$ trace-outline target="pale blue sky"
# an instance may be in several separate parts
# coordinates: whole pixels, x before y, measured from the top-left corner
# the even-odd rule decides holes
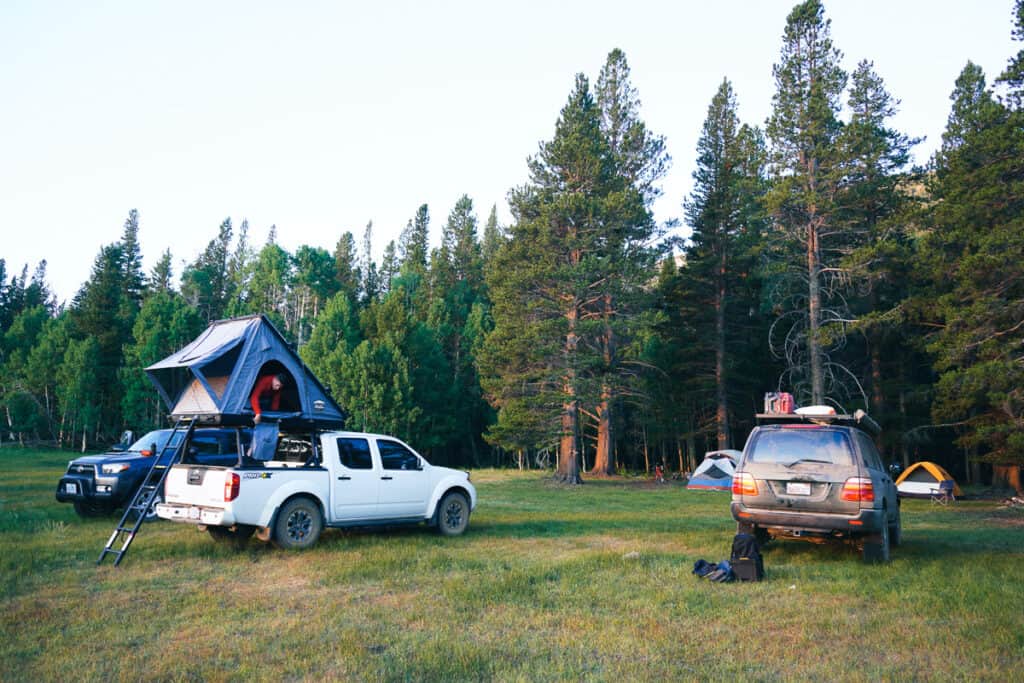
[[[527,179],[526,160],[551,133],[578,71],[594,79],[612,47],[625,50],[649,128],[665,136],[674,162],[655,212],[659,221],[681,216],[681,202],[689,190],[697,137],[711,97],[724,76],[732,79],[744,122],[764,124],[774,90],[771,69],[778,56],[786,16],[796,1],[696,2],[525,1],[497,4],[476,0],[437,2],[194,2],[1,0],[0,10],[0,253],[11,273],[46,257],[51,284],[61,300],[69,299],[85,279],[101,245],[118,240],[129,209],[141,211],[140,237],[147,271],[167,246],[174,254],[176,276],[212,238],[224,217],[250,220],[250,241],[261,245],[274,223],[282,246],[315,245],[331,250],[346,229],[360,239],[367,221],[374,220],[376,257],[422,203],[429,203],[434,241],[459,195],[472,197],[481,225],[494,203],[507,224],[506,192]],[[968,59],[983,66],[990,84],[1020,46],[1011,40],[1012,1],[825,0],[835,45],[844,52],[847,69],[868,57],[903,107],[894,124],[908,134],[928,137],[916,152],[919,162],[930,157],[945,126],[954,80]]]

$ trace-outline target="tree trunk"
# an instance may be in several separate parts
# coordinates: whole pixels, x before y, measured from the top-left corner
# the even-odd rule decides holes
[[[562,429],[555,478],[563,483],[576,484],[582,483],[579,472],[579,450],[581,438],[579,405],[576,393],[575,356],[577,343],[576,324],[578,317],[577,303],[573,302],[566,314],[568,326],[564,350],[566,373],[564,389],[565,398],[562,411],[561,422]]]
[[[591,471],[595,474],[604,475],[610,475],[614,473],[614,460],[612,456],[612,422],[610,404],[610,388],[606,384],[602,389],[602,402],[597,406],[598,422],[598,431],[594,465]]]
[[[719,450],[730,448],[730,430],[728,404],[726,387],[725,326],[726,292],[725,277],[727,264],[724,247],[721,251],[718,272],[715,304],[716,334],[715,344],[716,362],[715,372],[716,376],[717,420],[717,441]]]
[[[824,385],[823,362],[819,334],[821,314],[820,269],[820,256],[818,227],[812,209],[812,218],[807,227],[807,265],[809,280],[809,290],[808,311],[809,315],[808,352],[810,357],[811,375],[812,404],[819,405],[824,403]]]
[[[564,403],[561,423],[562,427],[562,433],[559,450],[555,478],[563,483],[576,484],[582,483],[579,472],[579,410],[575,401]]]

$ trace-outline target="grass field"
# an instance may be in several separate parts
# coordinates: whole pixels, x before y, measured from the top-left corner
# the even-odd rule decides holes
[[[864,566],[853,548],[795,542],[771,543],[765,551],[766,581],[754,584],[709,584],[690,575],[694,561],[727,559],[734,530],[726,493],[686,491],[677,484],[654,485],[644,480],[593,481],[573,489],[556,486],[537,472],[474,471],[481,502],[464,537],[444,539],[424,528],[325,533],[316,549],[288,554],[256,541],[241,553],[220,546],[192,527],[161,522],[146,525],[120,567],[94,565],[116,519],[80,520],[52,495],[69,453],[0,449],[0,591],[0,677],[7,681],[127,680],[726,680],[875,680],[898,679],[1020,680],[1024,673],[1024,513],[985,501],[962,501],[945,508],[921,500],[903,503],[905,541],[889,566]]]

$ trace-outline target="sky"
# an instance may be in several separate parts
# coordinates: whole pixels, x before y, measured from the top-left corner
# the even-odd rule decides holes
[[[376,260],[423,203],[429,204],[433,245],[456,201],[464,194],[472,198],[481,229],[493,205],[502,224],[512,221],[505,199],[510,189],[528,182],[527,159],[549,138],[579,72],[594,81],[610,50],[623,49],[642,104],[641,116],[652,131],[665,137],[673,162],[653,211],[658,222],[682,217],[682,202],[691,188],[696,144],[711,98],[724,77],[732,81],[742,122],[763,126],[770,111],[783,28],[794,0],[686,1],[529,0],[501,3],[472,0],[274,2],[255,0],[93,1],[3,0],[0,4],[0,253],[11,275],[46,258],[49,283],[60,301],[69,300],[87,278],[100,247],[120,239],[129,210],[139,210],[141,244],[146,272],[169,247],[177,277],[215,235],[223,219],[248,220],[250,243],[260,247],[275,224],[278,244],[291,251],[303,243],[332,251],[340,236],[350,230],[359,244],[370,220]],[[925,163],[942,140],[955,79],[969,59],[983,67],[990,85],[1021,46],[1011,39],[1013,0],[825,0],[833,40],[850,72],[862,58],[871,60],[890,92],[903,103],[893,127],[926,140],[915,149],[916,162]]]

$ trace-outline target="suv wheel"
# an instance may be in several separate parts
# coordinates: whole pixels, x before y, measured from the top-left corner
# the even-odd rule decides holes
[[[137,503],[139,509],[145,510],[144,515],[146,522],[151,522],[157,520],[156,506],[163,502],[161,493],[156,491],[148,491],[141,494]]]
[[[889,525],[889,533],[890,545],[894,547],[900,545],[902,541],[901,516],[899,509],[897,509],[895,520]]]
[[[868,563],[888,563],[890,560],[890,535],[889,524],[882,525],[880,533],[872,534],[865,537],[862,546],[862,556],[864,561]]]

